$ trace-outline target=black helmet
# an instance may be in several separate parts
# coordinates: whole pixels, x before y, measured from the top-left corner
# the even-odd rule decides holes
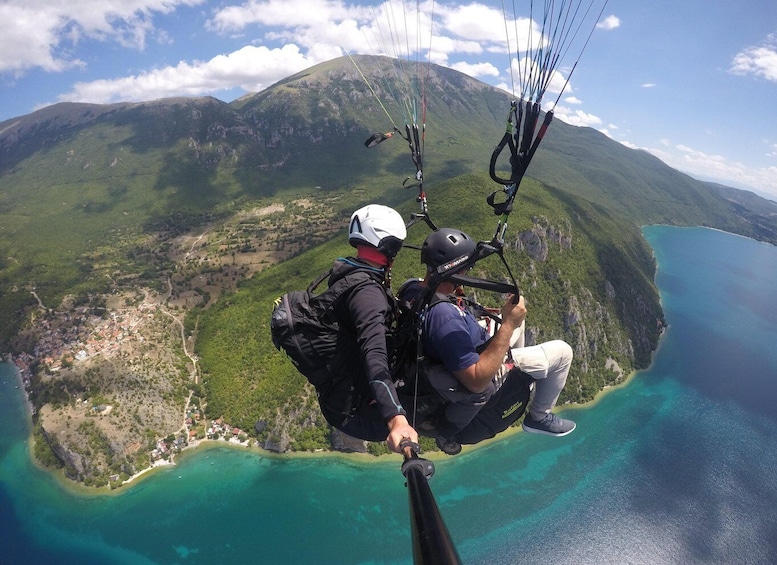
[[[460,257],[467,255],[471,255],[476,249],[476,244],[471,237],[459,230],[451,228],[441,228],[428,235],[421,248],[421,262],[427,265],[427,269],[431,270]]]

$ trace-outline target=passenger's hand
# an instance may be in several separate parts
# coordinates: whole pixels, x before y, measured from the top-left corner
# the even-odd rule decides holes
[[[520,296],[517,302],[514,300],[515,296],[511,293],[507,298],[507,299],[501,310],[502,320],[503,324],[507,323],[512,325],[513,329],[519,327],[523,322],[526,315],[526,311],[524,297]]]
[[[389,433],[387,440],[387,445],[390,450],[402,454],[400,445],[404,439],[408,439],[414,443],[418,443],[418,435],[414,428],[409,423],[404,415],[398,415],[388,421]]]

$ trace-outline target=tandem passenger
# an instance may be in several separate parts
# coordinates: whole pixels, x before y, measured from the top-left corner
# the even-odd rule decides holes
[[[536,382],[534,396],[522,425],[525,432],[564,437],[577,427],[573,421],[558,417],[552,411],[566,382],[573,358],[572,348],[561,339],[524,348],[524,321],[527,313],[523,296],[516,302],[511,294],[501,308],[501,324],[490,341],[485,330],[463,302],[457,299],[457,289],[454,283],[444,280],[436,289],[437,295],[446,295],[447,299],[436,302],[425,312],[422,323],[422,343],[424,354],[441,368],[429,379],[430,383],[448,402],[432,424],[432,433],[441,449],[447,454],[457,454],[462,448],[455,436],[469,424],[508,380],[529,376]],[[474,252],[477,244],[463,231],[442,227],[426,237],[421,250],[421,260],[427,267],[426,278],[406,291],[420,296],[429,285],[431,274],[441,265]]]

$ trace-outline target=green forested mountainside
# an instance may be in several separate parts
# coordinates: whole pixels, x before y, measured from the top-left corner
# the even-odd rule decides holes
[[[336,256],[349,251],[340,238],[329,241],[356,207],[375,201],[415,212],[414,191],[400,188],[404,179],[415,174],[406,142],[397,136],[369,150],[362,143],[372,132],[391,132],[393,125],[350,60],[343,58],[321,64],[230,104],[211,98],[178,98],[132,104],[58,104],[0,124],[0,352],[33,352],[36,343],[23,330],[48,319],[57,308],[90,306],[97,315],[107,315],[105,297],[111,295],[130,309],[150,296],[163,305],[160,320],[170,321],[179,308],[188,312],[183,342],[194,341],[206,372],[209,413],[228,415],[244,426],[260,415],[274,423],[264,440],[296,447],[321,445],[322,435],[309,390],[271,346],[266,330],[270,300],[286,289],[303,287]],[[568,400],[583,400],[617,377],[607,359],[614,359],[624,372],[645,365],[656,342],[661,315],[652,278],[652,257],[637,228],[644,224],[706,225],[777,244],[775,204],[748,193],[693,180],[646,153],[629,149],[590,129],[573,127],[554,119],[528,170],[509,226],[508,252],[530,304],[532,332],[537,340],[562,335],[576,346],[578,381],[567,387]],[[490,239],[496,221],[483,199],[498,187],[485,176],[491,152],[504,131],[511,100],[507,94],[450,69],[430,65],[423,68],[426,96],[424,174],[434,220],[470,230],[475,238]],[[395,94],[415,85],[400,78],[419,74],[389,58],[359,57],[357,63],[401,130],[405,122]],[[400,260],[395,280],[418,271]],[[71,389],[53,378],[49,388],[66,397]],[[185,348],[177,353],[181,364],[192,363]],[[412,236],[422,240],[421,226],[413,228]]]
[[[97,105],[65,103],[0,123],[0,289],[34,288],[45,304],[58,303],[64,294],[104,293],[110,273],[138,273],[150,285],[165,265],[148,265],[149,255],[137,252],[138,245],[230,215],[258,202],[328,194],[345,207],[373,200],[394,204],[409,195],[393,188],[415,173],[405,142],[397,137],[367,151],[362,142],[374,131],[391,131],[392,124],[351,62],[342,57],[293,76],[260,93],[227,104],[212,98],[181,98],[134,104]],[[660,222],[684,225],[706,225],[773,242],[777,241],[777,215],[760,212],[753,201],[745,208],[708,186],[670,168],[648,154],[627,148],[590,129],[573,127],[555,119],[527,174],[552,187],[577,195],[637,224]],[[511,101],[507,94],[450,69],[433,66],[426,69],[425,179],[429,185],[470,172],[485,171],[491,151],[502,134]],[[356,60],[400,128],[405,126],[394,95],[401,75],[394,60],[362,56]],[[5,349],[35,301],[27,291],[1,291],[0,310],[5,321],[0,339]]]
[[[542,146],[546,151],[537,153],[531,165],[531,175],[550,186],[561,187],[594,203],[598,203],[618,215],[642,225],[659,224],[700,225],[714,227],[756,239],[777,243],[777,207],[775,203],[746,192],[734,189],[722,190],[711,183],[703,183],[667,166],[654,156],[644,151],[630,149],[589,128],[576,128],[555,120],[550,128]]]
[[[353,65],[344,58],[296,75],[261,93],[229,104],[210,98],[172,99],[136,104],[59,104],[0,124],[0,289],[0,311],[8,322],[0,330],[0,341],[5,349],[36,302],[27,290],[33,287],[45,304],[57,304],[65,294],[85,295],[105,292],[112,274],[139,273],[143,284],[152,284],[171,264],[148,265],[149,255],[137,249],[157,240],[233,215],[248,206],[275,199],[289,201],[302,195],[329,196],[332,207],[376,200],[391,204],[407,197],[407,192],[391,190],[415,172],[407,153],[407,145],[398,137],[369,152],[362,143],[375,130],[391,130],[391,125]],[[457,72],[440,68],[429,77],[426,175],[439,180],[474,170],[484,158],[477,146],[487,147],[503,126],[490,110],[504,95]],[[383,96],[389,89],[382,74],[390,60],[368,59],[362,71],[379,75],[373,87]],[[390,97],[385,104],[394,114],[398,110]],[[160,253],[152,261],[164,262]]]
[[[560,402],[590,400],[601,388],[621,381],[632,369],[647,367],[663,322],[658,295],[652,283],[655,267],[650,251],[636,226],[614,218],[600,208],[570,194],[549,189],[530,180],[522,186],[522,196],[510,219],[505,255],[526,298],[529,311],[527,330],[534,342],[565,338],[576,350],[575,367]],[[235,293],[201,315],[197,345],[209,398],[208,411],[215,417],[222,415],[240,427],[250,427],[257,418],[270,424],[261,439],[269,446],[296,449],[308,449],[326,446],[326,424],[316,411],[314,394],[288,360],[274,349],[269,338],[269,318],[274,299],[287,290],[305,288],[317,274],[327,269],[336,256],[352,254],[344,232],[327,244],[268,269],[249,280]],[[485,201],[491,182],[485,175],[465,175],[429,190],[431,216],[438,226],[457,226],[477,239],[490,241],[497,221]],[[404,249],[392,271],[395,284],[424,273],[416,250]],[[506,271],[496,256],[479,263],[474,274],[503,281]],[[419,244],[429,231],[423,223],[412,226],[408,243]],[[477,298],[497,306],[502,298],[479,290]],[[412,202],[399,207],[406,217],[416,209]],[[531,243],[538,244],[528,252],[521,249]],[[614,360],[622,371],[610,369]],[[537,245],[547,253],[536,252]]]

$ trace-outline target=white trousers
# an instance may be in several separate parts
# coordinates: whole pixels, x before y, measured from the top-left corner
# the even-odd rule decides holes
[[[561,340],[555,340],[532,346],[524,347],[524,323],[514,331],[510,342],[511,347],[503,365],[494,380],[497,388],[501,386],[505,376],[510,369],[516,366],[536,380],[535,391],[529,411],[533,419],[540,420],[551,411],[565,385],[573,358],[573,350],[567,343]]]

